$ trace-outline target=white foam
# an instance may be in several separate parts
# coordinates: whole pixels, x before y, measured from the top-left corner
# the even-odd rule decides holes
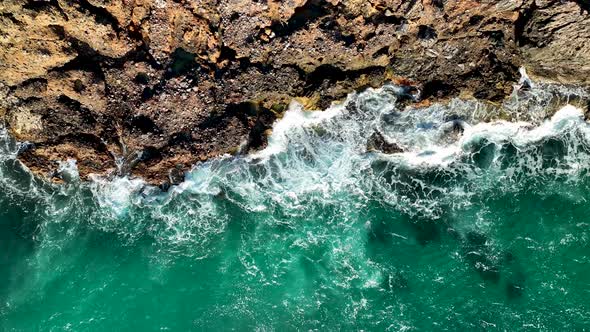
[[[524,146],[539,142],[547,138],[557,136],[577,126],[585,125],[583,118],[583,111],[571,105],[567,105],[555,113],[551,119],[544,122],[539,126],[535,127],[531,123],[523,122],[518,122],[514,123],[505,121],[500,121],[489,123],[481,123],[465,130],[465,132],[460,142],[462,146],[468,146],[472,142],[484,138],[491,142],[498,143],[511,142],[518,146]]]
[[[186,176],[186,181],[164,193],[147,189],[145,181],[125,177],[109,179],[95,177],[89,186],[101,209],[107,212],[97,224],[106,229],[119,231],[127,235],[145,232],[162,241],[199,244],[222,232],[228,221],[235,217],[224,204],[240,207],[241,212],[267,214],[264,222],[289,224],[296,217],[313,219],[320,206],[341,209],[338,213],[342,220],[329,221],[344,224],[363,208],[363,203],[375,199],[409,214],[416,213],[436,217],[441,205],[466,206],[474,191],[485,190],[484,181],[494,182],[522,171],[520,164],[508,168],[496,167],[494,174],[478,171],[466,156],[472,155],[483,140],[500,145],[508,143],[524,150],[548,138],[561,137],[572,132],[582,132],[585,142],[567,142],[577,146],[590,142],[590,132],[580,109],[570,105],[564,107],[546,121],[540,121],[547,113],[546,106],[551,97],[537,84],[530,92],[532,97],[525,95],[509,102],[510,114],[523,121],[509,122],[505,121],[483,122],[482,110],[495,111],[472,101],[455,101],[447,105],[434,105],[428,108],[402,110],[391,92],[396,89],[369,89],[362,93],[350,95],[346,102],[323,111],[304,111],[301,105],[292,103],[282,119],[275,122],[268,146],[264,150],[245,157],[223,157],[196,165]],[[367,141],[376,130],[382,133],[385,138],[402,146],[406,152],[396,154],[366,153]],[[559,174],[567,168],[588,168],[583,151],[568,150],[567,166],[560,165],[549,171]],[[19,147],[1,137],[6,133],[0,129],[0,160],[14,160]],[[442,185],[431,179],[430,174],[438,174],[439,169],[452,173],[461,166],[466,172]],[[516,163],[539,163],[535,149],[528,149]],[[65,161],[60,166],[60,171],[77,177],[75,161]],[[461,136],[453,131],[455,123],[448,119],[461,119],[464,130]],[[24,192],[36,184],[30,181],[18,186]],[[13,169],[0,165],[0,175],[9,174]],[[527,111],[533,109],[534,115],[517,113],[523,108]],[[468,181],[477,182],[478,188],[469,187]]]
[[[58,161],[58,173],[61,175],[62,179],[68,182],[79,180],[79,173],[76,160],[72,159],[69,159],[65,161]]]
[[[391,159],[394,160],[399,160],[406,165],[414,167],[419,166],[442,166],[447,165],[454,161],[456,156],[458,155],[460,151],[459,147],[455,145],[443,147],[437,146],[432,146],[424,150],[416,152],[405,152],[394,155]]]
[[[453,143],[447,145],[439,144],[434,140],[437,136],[433,135],[429,137],[430,141],[417,149],[392,156],[391,159],[403,161],[407,165],[414,166],[447,166],[456,161],[461,156],[472,152],[471,147],[483,140],[499,145],[509,142],[518,147],[524,147],[541,142],[546,139],[558,136],[575,128],[587,126],[583,118],[583,111],[571,105],[566,105],[554,114],[552,118],[535,127],[531,122],[519,122],[497,121],[486,123],[479,123],[472,126],[465,126],[463,134],[460,139]]]
[[[535,85],[532,81],[528,75],[525,67],[520,67],[519,70],[521,77],[517,86],[515,86],[515,90],[518,90],[526,86],[527,86],[534,89]]]
[[[217,175],[213,167],[213,163],[206,163],[198,164],[192,171],[187,173],[184,182],[177,186],[174,190],[178,193],[184,192],[186,191],[194,194],[217,195],[221,193],[221,189],[214,184],[216,175]]]
[[[283,117],[273,125],[272,134],[269,138],[267,147],[261,151],[253,153],[247,157],[249,160],[258,159],[265,159],[273,155],[277,154],[286,150],[290,140],[295,138],[291,136],[297,135],[297,130],[316,125],[326,120],[334,117],[342,113],[343,107],[342,105],[333,106],[324,111],[308,111],[304,110],[302,105],[296,101],[292,101]]]
[[[108,210],[112,211],[115,217],[119,217],[125,215],[128,211],[130,206],[137,201],[139,195],[137,195],[146,184],[144,180],[136,178],[132,179],[128,177],[118,177],[111,179],[107,179],[96,176],[91,176],[91,188],[101,207]]]

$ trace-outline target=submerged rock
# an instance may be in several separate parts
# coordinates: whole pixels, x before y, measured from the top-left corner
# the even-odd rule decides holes
[[[486,245],[488,241],[488,239],[486,235],[482,233],[474,231],[469,231],[466,235],[464,241],[464,256],[466,260],[474,269],[483,280],[488,282],[497,283],[500,281],[501,275],[500,268],[493,258],[489,249]]]
[[[179,162],[187,168],[196,162],[231,152],[244,141],[252,143],[245,150],[263,148],[266,143],[265,133],[293,97],[308,100],[309,108],[324,108],[353,90],[393,82],[405,88],[395,92],[399,98],[411,101],[442,99],[458,95],[498,101],[511,92],[521,64],[531,69],[531,75],[548,77],[563,82],[589,84],[590,38],[590,19],[583,1],[412,1],[272,0],[261,2],[220,0],[178,1],[166,0],[122,1],[38,1],[4,0],[0,8],[0,84],[9,91],[0,103],[0,114],[18,140],[32,142],[35,146],[19,158],[37,174],[50,174],[57,160],[77,159],[82,179],[92,173],[106,175],[116,168],[115,155],[123,155],[120,142],[124,141],[130,151],[143,151],[148,147],[159,153],[143,159],[128,171],[153,183],[164,181]],[[394,146],[383,145],[384,152],[398,150]]]
[[[443,124],[440,129],[441,129],[440,136],[441,134],[440,141],[442,142],[446,142],[448,145],[460,139],[465,129],[465,122],[459,119],[453,119]]]

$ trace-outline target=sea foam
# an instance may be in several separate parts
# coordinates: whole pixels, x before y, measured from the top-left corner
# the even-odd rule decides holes
[[[323,111],[306,111],[294,101],[283,117],[275,123],[266,148],[246,156],[225,156],[195,165],[186,176],[186,181],[165,193],[137,178],[92,176],[89,184],[79,183],[74,160],[60,163],[60,172],[76,185],[67,188],[67,194],[83,196],[90,191],[93,202],[100,207],[100,217],[92,222],[99,228],[116,231],[131,237],[141,234],[148,234],[165,242],[203,244],[225,229],[232,217],[228,215],[226,203],[253,214],[265,213],[271,216],[278,211],[286,218],[313,215],[315,207],[343,205],[349,214],[374,199],[410,215],[419,214],[437,217],[445,207],[460,208],[469,205],[471,198],[497,186],[498,178],[511,186],[519,185],[517,179],[525,175],[564,176],[575,178],[589,167],[587,147],[590,141],[588,126],[579,107],[567,104],[588,97],[580,89],[536,83],[527,85],[528,90],[518,89],[501,105],[491,105],[473,100],[458,100],[419,108],[399,102],[401,89],[391,86],[350,94],[346,100]],[[14,163],[20,145],[9,138],[6,129],[1,129],[0,136],[3,164],[0,168],[3,188],[22,194],[35,191],[51,205],[60,186],[42,187],[32,177],[18,181],[9,163]],[[378,131],[387,141],[399,145],[404,152],[389,154],[368,150],[369,137]],[[272,222],[290,222],[271,217]]]

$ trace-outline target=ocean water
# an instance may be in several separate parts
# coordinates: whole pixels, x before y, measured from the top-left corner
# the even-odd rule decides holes
[[[0,129],[0,331],[30,331],[351,330],[406,331],[508,330],[513,331],[582,331],[590,328],[590,130],[580,106],[588,97],[584,91],[540,82],[531,89],[518,89],[502,106],[461,100],[425,108],[403,107],[401,89],[393,85],[350,95],[347,101],[320,112],[304,112],[295,103],[275,126],[267,149],[247,156],[225,157],[196,165],[182,184],[165,193],[144,184],[140,179],[113,178],[79,182],[74,160],[60,163],[65,185],[48,184],[32,177],[15,159],[23,144],[13,141],[4,129]],[[367,150],[367,141],[375,130],[405,150],[392,155]]]

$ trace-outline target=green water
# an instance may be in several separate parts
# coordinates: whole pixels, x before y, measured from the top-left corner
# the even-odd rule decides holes
[[[590,179],[590,130],[579,114],[570,113],[546,122],[531,120],[539,129],[510,130],[510,123],[466,132],[459,143],[446,138],[443,124],[450,113],[463,115],[467,123],[475,124],[478,105],[468,103],[399,112],[396,97],[383,91],[370,91],[350,99],[347,106],[333,109],[335,116],[310,116],[295,112],[274,132],[269,150],[253,157],[224,158],[195,166],[184,184],[166,193],[144,186],[140,180],[114,179],[82,183],[74,178],[63,186],[48,185],[34,179],[13,159],[19,146],[3,134],[0,165],[0,331],[196,330],[388,330],[392,331],[471,330],[590,330]],[[393,157],[364,151],[368,135],[376,128],[418,152]],[[547,108],[546,96],[533,95],[525,105],[529,115]],[[517,106],[505,105],[512,111],[523,112]]]

